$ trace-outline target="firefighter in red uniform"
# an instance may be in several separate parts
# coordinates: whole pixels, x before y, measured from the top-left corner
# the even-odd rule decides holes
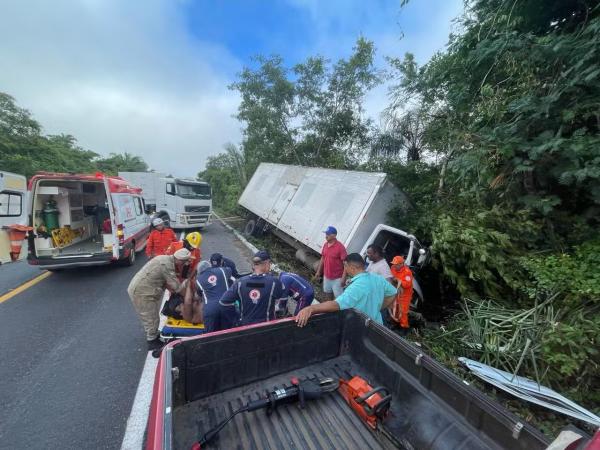
[[[147,256],[151,258],[161,255],[164,255],[170,244],[177,241],[175,234],[171,228],[165,226],[163,220],[159,218],[155,218],[152,222],[152,224],[155,228],[149,235],[147,240],[146,251]]]
[[[186,236],[183,240],[171,243],[164,253],[167,255],[171,255],[181,248],[185,248],[191,252],[191,256],[189,266],[190,274],[195,270],[201,259],[201,252],[200,248],[202,240],[202,235],[198,232],[193,232],[186,235]]]
[[[390,314],[393,320],[399,323],[402,328],[408,329],[409,325],[408,314],[413,293],[413,274],[409,267],[405,265],[405,259],[401,256],[395,256],[392,261],[391,271],[394,277],[398,292],[396,300],[390,310]]]

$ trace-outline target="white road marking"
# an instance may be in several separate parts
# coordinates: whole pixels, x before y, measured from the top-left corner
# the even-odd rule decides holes
[[[156,368],[158,363],[158,359],[152,357],[151,352],[148,352],[143,370],[138,386],[129,418],[128,417],[124,438],[121,446],[121,450],[141,450],[144,446],[144,437],[149,413]]]

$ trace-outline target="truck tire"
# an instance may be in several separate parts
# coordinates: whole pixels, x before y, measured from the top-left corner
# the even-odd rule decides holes
[[[256,233],[258,228],[257,223],[258,221],[255,219],[249,219],[246,223],[243,232],[244,235],[249,236],[256,236]]]

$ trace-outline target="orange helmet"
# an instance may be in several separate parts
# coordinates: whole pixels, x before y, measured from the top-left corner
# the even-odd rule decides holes
[[[392,265],[397,265],[404,264],[405,262],[405,260],[403,256],[395,256],[392,261]]]

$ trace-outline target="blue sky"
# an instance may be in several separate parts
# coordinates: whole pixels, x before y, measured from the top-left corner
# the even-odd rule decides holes
[[[143,156],[154,169],[190,177],[203,167],[208,156],[218,153],[226,142],[238,143],[241,138],[241,125],[233,118],[239,102],[238,95],[227,88],[244,66],[251,64],[251,57],[258,54],[280,54],[290,66],[312,55],[319,54],[333,61],[348,56],[358,36],[373,40],[377,48],[377,66],[385,67],[384,56],[401,56],[407,51],[413,52],[422,64],[437,50],[443,48],[452,29],[452,20],[462,12],[462,0],[412,0],[402,9],[399,0],[269,0],[202,1],[198,0],[21,0],[3,3],[0,19],[0,90],[15,97],[19,105],[28,108],[44,127],[46,133],[72,133],[83,146],[102,154],[125,151]],[[387,86],[380,86],[367,95],[365,104],[367,114],[377,121],[380,113],[387,103]]]

